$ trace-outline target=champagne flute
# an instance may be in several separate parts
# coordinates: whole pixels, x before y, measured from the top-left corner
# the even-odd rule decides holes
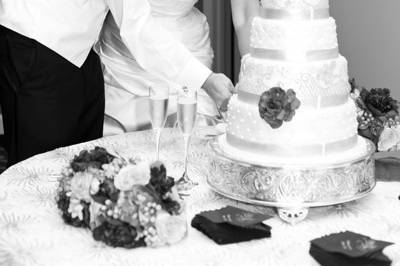
[[[178,90],[178,109],[177,107],[178,124],[181,132],[182,132],[184,140],[184,154],[185,158],[184,165],[184,172],[182,178],[178,181],[179,189],[182,190],[189,190],[198,184],[191,180],[188,176],[188,153],[190,141],[191,136],[193,132],[195,126],[197,113],[197,90],[190,90],[186,87],[181,88],[183,89]]]
[[[169,87],[157,88],[153,87],[149,87],[150,109],[150,115],[152,127],[155,134],[156,142],[156,159],[159,160],[159,151],[161,132],[165,125],[167,117],[168,109],[169,91]]]

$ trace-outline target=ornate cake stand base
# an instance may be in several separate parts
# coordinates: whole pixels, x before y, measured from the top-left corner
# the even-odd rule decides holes
[[[216,138],[208,143],[211,153],[209,165],[208,183],[214,191],[226,197],[246,203],[276,208],[280,218],[289,223],[294,224],[301,221],[307,217],[309,208],[335,205],[353,201],[365,196],[374,188],[376,183],[375,174],[375,164],[373,156],[376,147],[370,142],[365,142],[367,146],[366,152],[351,161],[338,164],[312,165],[286,165],[281,167],[264,165],[255,165],[233,159],[222,151]]]

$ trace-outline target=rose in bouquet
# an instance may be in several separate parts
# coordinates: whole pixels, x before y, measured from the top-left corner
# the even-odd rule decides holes
[[[376,146],[378,151],[388,151],[396,149],[400,142],[400,122],[398,102],[391,97],[389,88],[379,88],[368,90],[364,87],[360,88],[356,83],[354,79],[350,80],[351,88],[351,95],[355,102],[357,107],[358,131],[360,135],[373,141]]]
[[[143,246],[149,246],[154,247],[176,243],[186,235],[187,226],[183,211],[183,204],[177,192],[173,178],[167,176],[165,167],[160,161],[149,165],[138,160],[130,161],[111,155],[103,148],[97,147],[89,151],[85,150],[75,157],[64,171],[59,181],[59,186],[57,196],[57,204],[62,214],[63,220],[68,224],[78,227],[88,228],[92,231],[94,239],[115,247],[133,248]]]
[[[274,87],[264,92],[261,96],[258,104],[260,117],[268,123],[272,128],[276,129],[282,126],[283,122],[287,122],[291,121],[295,114],[295,110],[299,108],[301,103],[296,97],[296,93],[291,89],[286,91],[279,87]]]

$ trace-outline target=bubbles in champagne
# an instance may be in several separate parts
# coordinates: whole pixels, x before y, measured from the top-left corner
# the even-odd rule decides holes
[[[168,98],[163,98],[151,97],[150,100],[150,114],[152,126],[154,129],[159,128],[163,128],[165,124],[167,118],[168,106]]]
[[[178,100],[178,121],[180,129],[181,130],[183,134],[190,134],[192,133],[195,126],[197,110],[197,103],[195,99],[182,98]]]

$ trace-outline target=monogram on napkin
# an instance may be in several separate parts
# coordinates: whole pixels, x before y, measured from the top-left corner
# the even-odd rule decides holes
[[[271,216],[252,212],[240,209],[233,207],[229,206],[215,211],[206,211],[199,214],[215,223],[226,223],[238,226],[244,227],[256,224],[271,218]]]

